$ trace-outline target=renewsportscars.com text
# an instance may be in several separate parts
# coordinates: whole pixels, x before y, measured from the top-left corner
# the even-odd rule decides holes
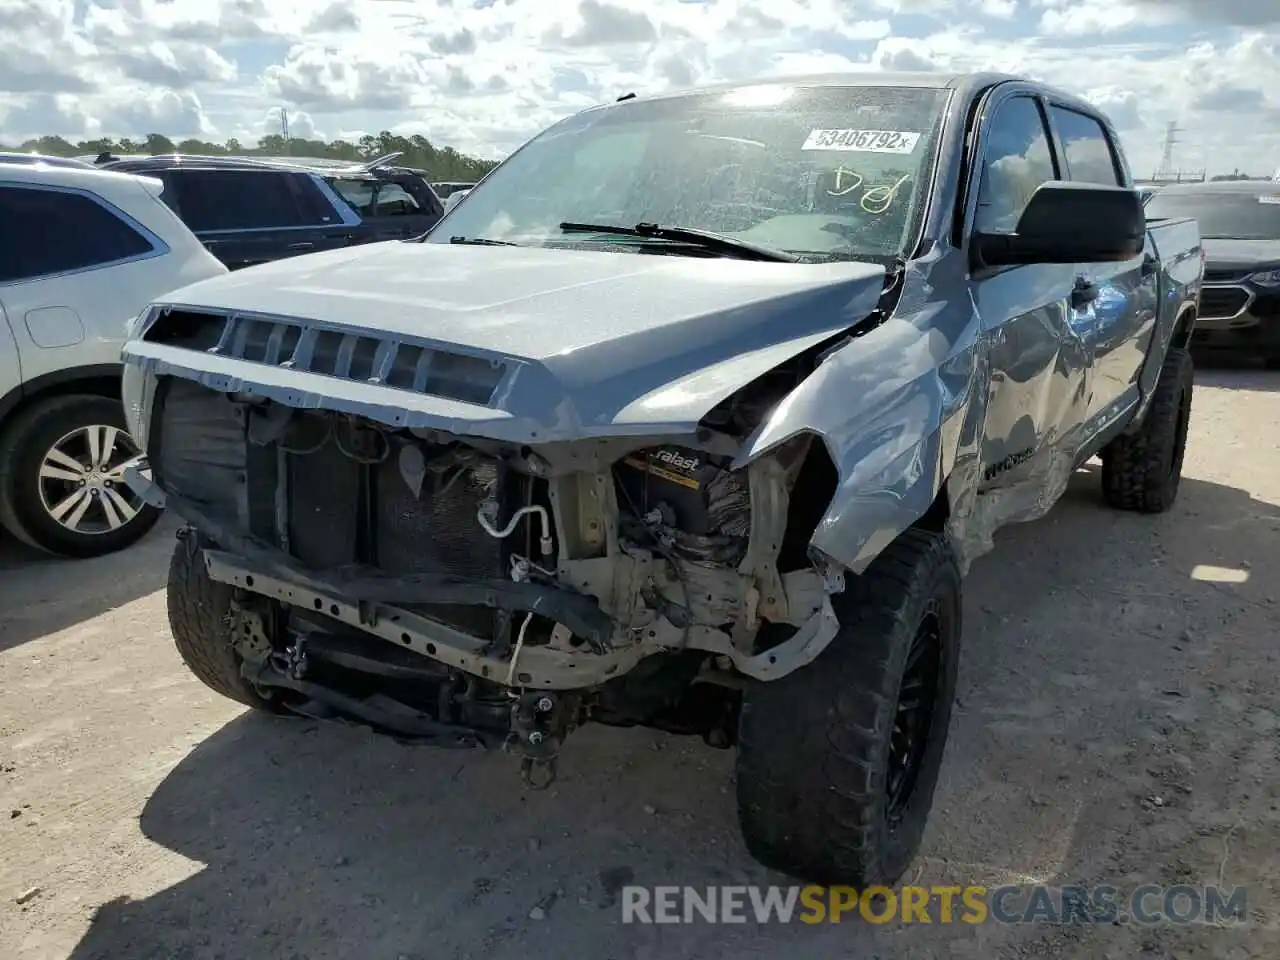
[[[1112,886],[952,886],[869,887],[860,891],[850,887],[791,886],[623,887],[621,902],[623,922],[652,924],[709,923],[799,923],[814,924],[848,922],[921,924],[1130,923],[1145,925],[1168,923],[1244,924],[1248,918],[1246,888],[1143,885],[1126,892]]]

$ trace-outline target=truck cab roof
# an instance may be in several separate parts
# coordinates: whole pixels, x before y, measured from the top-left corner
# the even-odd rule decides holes
[[[618,105],[640,101],[675,98],[758,87],[781,86],[892,87],[927,89],[954,89],[966,96],[975,95],[982,90],[1004,83],[1031,83],[1060,102],[1068,103],[1088,113],[1097,113],[1096,108],[1087,101],[1064,90],[1012,74],[990,71],[961,73],[884,71],[880,72],[824,72],[740,81],[727,81],[720,83],[628,97]],[[591,109],[606,109],[616,104],[610,103]]]

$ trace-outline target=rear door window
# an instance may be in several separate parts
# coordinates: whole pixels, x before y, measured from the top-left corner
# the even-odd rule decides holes
[[[1124,184],[1109,137],[1101,124],[1094,118],[1079,112],[1054,105],[1051,109],[1053,121],[1061,141],[1069,177],[1073,181],[1115,186]]]
[[[19,281],[104,266],[143,256],[156,250],[152,241],[113,208],[97,199],[81,193],[8,185],[0,189],[0,269],[0,283]]]
[[[277,229],[317,226],[330,222],[309,196],[316,191],[305,175],[289,172],[234,170],[180,170],[168,174],[178,187],[178,203],[182,218],[192,230],[199,232]]]

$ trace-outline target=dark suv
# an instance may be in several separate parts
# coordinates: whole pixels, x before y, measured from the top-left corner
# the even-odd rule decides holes
[[[1173,184],[1161,188],[1146,205],[1148,220],[1189,217],[1197,218],[1203,242],[1205,272],[1193,345],[1207,360],[1211,353],[1240,353],[1261,359],[1271,369],[1280,369],[1280,183],[1257,181],[1222,181],[1205,183]]]
[[[422,235],[438,221],[443,212],[442,202],[419,171],[390,165],[400,154],[391,154],[362,165],[295,158],[217,157],[178,155],[127,158],[99,157],[100,168],[158,177],[165,183],[162,198],[186,223],[212,253],[232,270],[296,255],[353,245]]]

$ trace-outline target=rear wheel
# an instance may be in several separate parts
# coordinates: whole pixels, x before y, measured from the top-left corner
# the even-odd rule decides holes
[[[208,577],[203,554],[192,531],[184,530],[180,536],[171,559],[167,587],[168,618],[176,647],[185,664],[202,683],[219,694],[246,705],[260,709],[274,710],[273,702],[262,696],[241,674],[242,659],[235,649],[237,617],[233,604],[234,589]]]
[[[896,881],[917,852],[928,817],[944,752],[956,680],[962,623],[960,573],[953,550],[944,535],[910,529],[881,554],[839,597],[840,633],[814,663],[775,681],[752,683],[744,693],[737,772],[739,819],[748,849],[762,864],[809,882],[859,886]]]
[[[160,511],[142,501],[125,483],[125,470],[142,462],[141,454],[127,432],[121,402],[100,396],[62,396],[35,403],[18,415],[0,437],[0,523],[16,537],[37,548],[66,557],[86,558],[112,553],[134,544],[156,524]]]
[[[1171,347],[1163,364],[1147,414],[1137,433],[1116,437],[1102,451],[1102,488],[1107,503],[1115,509],[1145,513],[1161,513],[1172,507],[1178,493],[1188,434],[1194,383],[1193,363],[1190,353],[1184,349]]]

